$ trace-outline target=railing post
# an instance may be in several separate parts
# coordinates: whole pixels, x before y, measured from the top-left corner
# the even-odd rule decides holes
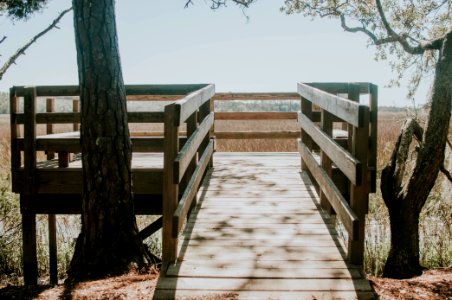
[[[80,101],[78,99],[74,99],[73,102],[73,107],[72,111],[75,113],[80,112]],[[77,123],[73,123],[73,131],[79,131],[80,129],[78,121]]]
[[[369,84],[370,101],[369,105],[370,109],[370,134],[369,157],[369,167],[371,168],[370,173],[370,192],[376,192],[377,162],[377,154],[378,156],[377,147],[377,139],[378,117],[378,86],[373,84]]]
[[[177,258],[178,239],[172,237],[173,227],[172,219],[178,203],[178,185],[174,183],[174,161],[179,149],[179,126],[175,125],[178,118],[176,114],[176,105],[173,103],[165,106],[164,129],[164,162],[163,195],[163,218],[162,241],[162,262],[167,263],[174,262]]]
[[[187,120],[187,139],[193,134],[198,127],[198,113],[196,110]],[[198,163],[199,155],[199,153],[196,153],[192,160],[187,168],[184,178],[185,186],[186,187],[194,172]],[[197,196],[195,195],[192,202],[190,210],[191,209],[192,209],[196,206],[197,202]],[[190,215],[190,211],[187,215],[188,218]]]
[[[35,192],[35,186],[34,182],[35,178],[36,160],[36,90],[33,86],[25,89],[24,104],[24,188],[24,192],[21,196],[20,200],[21,204],[23,239],[23,259],[24,281],[25,285],[30,285],[37,284],[38,271],[36,245],[36,215],[32,209],[33,196]]]
[[[209,99],[209,101],[207,101],[199,107],[199,123],[201,123],[211,112],[211,105],[212,99]],[[211,131],[210,130],[201,144],[199,154],[200,155],[204,152],[208,145],[210,140],[211,135]],[[210,158],[208,169],[213,167],[213,155],[211,159]]]
[[[310,119],[312,120],[312,103],[308,100],[302,97],[301,98],[301,112]],[[312,151],[312,149],[313,143],[311,138],[301,127],[301,142],[306,145],[308,149]],[[307,172],[309,175],[309,169],[307,165],[301,159],[301,167],[302,171]]]
[[[56,218],[55,214],[49,214],[48,217],[49,246],[49,260],[50,280],[50,284],[58,284],[57,267],[57,254],[56,231]],[[46,98],[46,112],[51,113],[55,111],[55,100],[52,98]],[[54,134],[54,126],[51,122],[46,125],[46,134]],[[46,155],[48,160],[55,159],[55,153],[52,151],[47,151]]]
[[[329,136],[332,137],[333,124],[332,120],[332,116],[327,110],[321,109],[321,128],[324,133]],[[321,158],[321,165],[330,178],[332,178],[332,162],[330,158],[326,155],[321,148],[320,160]],[[334,214],[334,211],[326,196],[323,192],[320,192],[320,203],[322,208],[330,214]]]
[[[365,231],[365,218],[367,211],[369,187],[367,177],[368,179],[368,171],[367,164],[368,160],[369,138],[369,108],[366,106],[362,106],[360,113],[362,117],[361,121],[362,127],[352,127],[351,132],[351,154],[361,162],[361,172],[360,185],[350,184],[350,205],[356,214],[359,220],[358,239],[354,242],[350,237],[348,243],[348,257],[352,264],[363,265]],[[352,100],[359,101],[359,85],[349,85],[349,96]]]
[[[46,111],[47,113],[51,113],[55,111],[55,102],[53,98],[47,98],[46,101]],[[54,125],[52,124],[47,124],[46,127],[46,134],[53,134],[54,132]],[[47,160],[50,160],[55,158],[55,153],[52,151],[47,151],[46,156],[47,156]]]

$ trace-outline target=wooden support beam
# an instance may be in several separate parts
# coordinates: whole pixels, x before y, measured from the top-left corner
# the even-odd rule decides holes
[[[24,211],[22,214],[22,221],[23,253],[23,263],[24,281],[25,285],[37,285],[38,273],[37,253],[36,248],[36,215],[33,213]],[[21,202],[30,202],[29,196],[24,197],[25,196],[21,195]]]
[[[49,244],[49,259],[50,281],[50,285],[54,285],[58,284],[58,278],[57,255],[57,248],[56,225],[56,218],[55,214],[49,214],[48,217]]]
[[[46,111],[47,113],[51,113],[55,111],[55,100],[52,98],[47,98],[46,101]],[[46,133],[47,135],[55,133],[54,132],[54,125],[52,124],[47,123],[46,126]],[[50,160],[55,158],[55,152],[53,151],[48,151],[46,152],[47,160]]]
[[[163,217],[160,217],[149,225],[147,226],[139,232],[139,235],[142,241],[149,237],[160,229],[163,225]]]

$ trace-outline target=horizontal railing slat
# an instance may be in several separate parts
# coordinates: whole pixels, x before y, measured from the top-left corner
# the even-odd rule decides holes
[[[173,238],[177,238],[180,231],[182,227],[192,202],[196,194],[206,167],[207,167],[214,150],[214,144],[213,140],[211,140],[203,153],[193,174],[184,192],[174,213],[173,218],[173,233],[172,231]]]
[[[296,93],[216,93],[213,99],[214,101],[237,100],[299,100],[300,96]]]
[[[36,124],[64,124],[80,122],[80,112],[69,112],[55,113],[36,113]],[[130,123],[163,123],[164,117],[164,112],[128,112],[128,119]],[[24,114],[20,113],[15,115],[15,124],[24,124]]]
[[[299,150],[304,162],[305,162],[311,173],[319,185],[321,191],[325,194],[331,205],[336,212],[342,222],[350,237],[355,241],[358,237],[358,227],[359,219],[340,192],[330,177],[326,173],[320,165],[318,164],[308,148],[301,142],[299,142]]]
[[[278,120],[293,119],[297,119],[297,112],[216,112],[215,119],[218,120]]]
[[[344,94],[348,93],[350,83],[336,82],[329,82],[325,83],[321,82],[315,82],[311,83],[303,83],[310,86],[327,92],[333,94],[337,94],[339,93]],[[364,94],[368,94],[370,92],[369,89],[369,85],[371,85],[367,82],[356,82],[351,84],[358,84],[360,87],[360,93]]]
[[[348,178],[354,185],[360,185],[361,171],[361,163],[346,150],[339,145],[332,137],[330,137],[314,124],[308,117],[301,113],[299,115],[299,124],[303,129],[324,152]]]
[[[348,123],[356,127],[362,127],[363,114],[366,113],[365,109],[369,107],[347,99],[337,96],[330,94],[329,93],[302,83],[298,83],[298,93],[304,98],[310,101],[314,104],[327,111]]]
[[[214,134],[217,139],[291,139],[300,137],[300,131],[270,131],[254,132],[256,131],[230,132],[218,131],[214,133]]]
[[[199,126],[187,140],[185,144],[179,152],[175,159],[174,164],[174,183],[176,184],[180,183],[189,164],[192,159],[197,152],[200,146],[204,139],[211,129],[214,122],[214,114],[212,111],[202,122]]]

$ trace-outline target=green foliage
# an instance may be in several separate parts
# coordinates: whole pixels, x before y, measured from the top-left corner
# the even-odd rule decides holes
[[[437,53],[428,50],[433,48],[429,43],[444,36],[452,24],[452,0],[382,0],[381,3],[383,16],[379,11],[377,4],[379,0],[347,1],[327,0],[323,1],[315,0],[306,1],[298,0],[285,0],[284,5],[281,10],[287,14],[299,13],[314,18],[326,18],[339,19],[344,30],[351,32],[359,32],[368,36],[370,45],[376,45],[377,49],[375,59],[380,60],[388,60],[397,77],[390,81],[390,85],[399,85],[402,78],[406,75],[410,75],[409,86],[409,97],[412,96],[422,79],[434,73],[434,68],[437,58]]]
[[[0,92],[0,114],[5,114],[9,113],[9,94],[4,92]]]
[[[25,19],[29,17],[33,13],[42,9],[46,5],[47,0],[0,0],[0,14],[6,13],[10,18],[15,19]]]

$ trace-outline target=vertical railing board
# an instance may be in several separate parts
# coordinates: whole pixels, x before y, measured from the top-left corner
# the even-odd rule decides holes
[[[187,120],[187,139],[193,134],[198,127],[198,112],[194,112]],[[185,183],[184,186],[187,186],[188,182],[189,182],[191,177],[192,177],[198,163],[198,153],[196,153],[192,160],[187,168],[184,180]],[[190,211],[187,215],[187,219],[190,215],[192,209],[196,206],[197,202],[197,196],[195,195],[192,201]]]
[[[364,251],[365,227],[365,216],[367,212],[369,187],[367,183],[367,178],[368,174],[367,169],[367,163],[361,163],[361,184],[359,185],[350,184],[350,205],[358,217],[359,221],[359,224],[357,232],[358,236],[353,240],[349,238],[348,243],[348,257],[353,264],[359,265],[363,265]],[[368,106],[363,106],[362,113],[364,127],[352,127],[351,142],[351,154],[357,159],[362,162],[368,162],[369,136],[369,123],[370,115]],[[349,85],[349,96],[351,100],[359,101],[359,85]]]
[[[27,211],[22,211],[22,241],[23,259],[23,263],[24,285],[37,285],[38,271],[37,251],[36,242],[36,216],[33,212]],[[28,203],[32,200],[30,195],[20,194],[20,203]]]
[[[331,137],[333,128],[332,115],[328,111],[321,109],[321,128],[323,132],[327,135]],[[321,165],[330,178],[332,178],[332,162],[325,152],[321,149],[320,156],[321,161]],[[330,214],[334,214],[332,207],[327,198],[325,194],[322,191],[320,194],[320,203],[322,208]]]
[[[73,103],[73,107],[72,111],[75,112],[73,113],[80,112],[80,101],[78,99],[74,99],[72,105]],[[80,130],[79,123],[73,123],[73,131],[78,131]]]
[[[55,112],[55,99],[51,98],[47,98],[46,101],[46,112],[49,113]],[[54,125],[51,123],[47,123],[46,126],[46,134],[53,134],[54,132]],[[47,151],[46,156],[47,156],[47,160],[50,160],[55,158],[55,153],[52,151]]]
[[[212,99],[210,99],[210,100],[201,105],[199,109],[199,123],[200,123],[210,114],[211,110],[211,105]],[[211,136],[211,132],[209,132],[204,139],[199,148],[198,155],[202,155],[209,144],[209,143]],[[207,170],[212,167],[213,167],[213,157],[209,160],[209,164],[206,170]]]
[[[57,264],[57,253],[56,230],[56,218],[55,214],[49,214],[48,217],[49,244],[49,263],[50,283],[54,285],[58,283]],[[51,98],[46,98],[46,112],[49,113],[55,112],[55,99]],[[54,134],[54,125],[51,123],[46,123],[46,134]],[[56,154],[52,151],[47,151],[46,155],[48,160],[54,159]]]
[[[50,284],[54,285],[59,283],[58,282],[58,278],[57,257],[57,251],[56,228],[56,218],[55,214],[49,214],[48,217],[49,242],[49,260],[50,280]]]
[[[18,125],[16,120],[16,116],[19,111],[19,99],[16,95],[16,90],[14,87],[10,89],[10,125],[11,137],[10,135],[11,143],[11,166],[13,170],[19,168],[21,165],[21,154],[17,146],[17,140],[20,136],[20,125]],[[12,176],[15,176],[14,171]]]
[[[35,176],[34,176],[36,165],[36,89],[33,87],[29,88],[26,88],[24,99],[24,142],[24,173],[25,177],[24,184],[24,192],[28,195],[34,194],[35,184],[34,185]]]
[[[301,112],[310,119],[312,119],[312,103],[308,100],[302,97],[301,98]],[[306,145],[309,150],[312,151],[313,143],[311,138],[301,127],[301,142]],[[309,174],[309,169],[302,159],[301,164],[301,169]]]
[[[370,192],[375,193],[377,188],[376,186],[377,168],[377,154],[378,156],[377,147],[378,109],[378,86],[373,84],[369,84],[370,100],[369,106],[370,108],[370,134],[369,157],[369,165],[372,169],[370,172]]]
[[[177,255],[178,239],[172,237],[173,227],[172,219],[178,203],[178,185],[173,182],[174,174],[173,164],[179,150],[179,126],[175,126],[175,118],[177,118],[178,114],[176,114],[176,106],[174,103],[165,106],[164,137],[164,162],[163,195],[163,218],[162,241],[162,262],[169,263],[176,261]]]
[[[24,101],[24,113],[25,117],[24,122],[24,152],[24,192],[21,196],[22,227],[23,231],[23,257],[24,283],[27,285],[37,284],[38,269],[36,245],[36,216],[31,209],[35,186],[34,181],[35,177],[36,159],[36,91],[35,87],[25,88]]]

